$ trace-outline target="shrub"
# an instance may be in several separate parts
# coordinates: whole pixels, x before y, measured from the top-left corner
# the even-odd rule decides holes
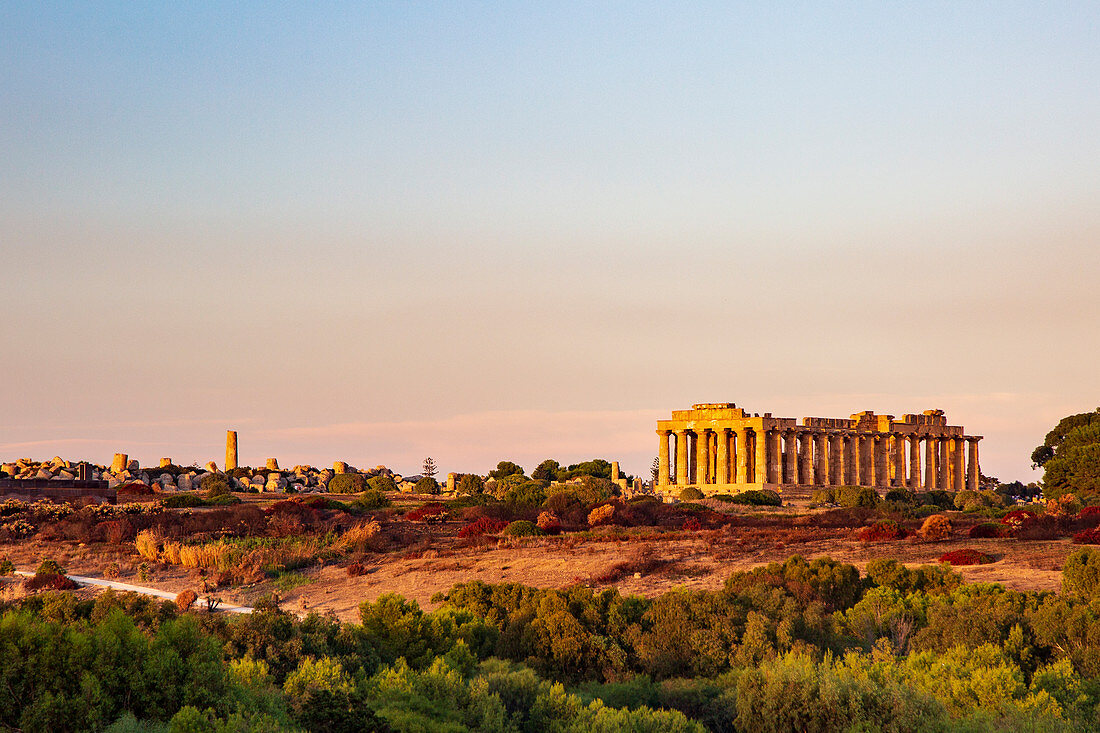
[[[825,488],[814,490],[811,495],[811,504],[822,505],[836,504],[836,491],[831,488]]]
[[[862,528],[859,532],[859,539],[864,542],[871,541],[886,541],[900,539],[906,537],[906,532],[896,521],[888,519],[884,519],[875,522],[874,524]]]
[[[212,499],[217,497],[231,494],[231,488],[227,479],[224,475],[215,473],[208,473],[201,478],[200,487],[205,494],[206,498]]]
[[[0,559],[0,576],[4,576],[14,574],[16,568],[12,562],[7,558]]]
[[[42,560],[36,571],[36,575],[64,574],[68,571],[59,565],[55,560],[48,558]]]
[[[503,501],[512,508],[534,508],[543,504],[547,497],[542,483],[537,481],[525,481],[517,485],[509,487],[502,496]]]
[[[354,494],[362,492],[366,489],[367,482],[365,477],[362,474],[354,473],[335,474],[329,481],[327,487],[328,493],[347,494]]]
[[[922,524],[920,531],[920,536],[926,540],[935,541],[941,541],[950,538],[953,530],[952,524],[950,520],[946,515],[940,514],[936,514],[926,518]]]
[[[182,612],[189,610],[198,599],[197,593],[194,591],[189,589],[180,592],[176,597],[174,602],[178,610]]]
[[[1012,528],[1004,524],[997,522],[988,522],[976,525],[969,530],[968,535],[971,538],[995,538],[1010,537],[1012,534]]]
[[[1094,528],[1086,529],[1078,532],[1073,535],[1073,542],[1077,544],[1100,544],[1100,528]]]
[[[205,502],[198,495],[190,493],[180,493],[167,496],[163,499],[164,506],[168,508],[191,508],[204,506]]]
[[[773,490],[764,489],[762,490],[748,490],[740,492],[730,497],[730,502],[740,504],[763,506],[782,506],[782,500],[779,494]]]
[[[560,520],[553,512],[547,511],[542,511],[538,516],[536,523],[539,529],[548,534],[557,534],[562,531],[562,526]]]
[[[524,520],[512,521],[502,531],[503,536],[515,537],[538,536],[543,533],[534,523]]]
[[[917,503],[917,497],[915,493],[909,490],[900,488],[894,488],[887,491],[885,497],[885,501],[891,502],[895,502],[912,505]]]
[[[482,516],[462,528],[458,533],[458,537],[463,538],[476,537],[488,535],[494,535],[500,532],[508,526],[507,522],[487,516]]]
[[[358,577],[364,575],[366,572],[366,568],[360,563],[356,562],[348,565],[346,569],[346,572],[349,577]]]
[[[46,574],[36,573],[33,577],[29,578],[24,581],[24,588],[28,591],[35,591],[44,589],[61,591],[74,590],[78,588],[78,584],[63,574]]]
[[[959,566],[991,563],[995,561],[994,557],[986,553],[970,548],[965,548],[946,553],[939,558],[939,561],[948,563],[954,566]]]
[[[367,488],[360,497],[351,502],[350,507],[356,511],[369,511],[390,506],[391,502],[385,494],[377,490]]]
[[[436,495],[440,493],[441,489],[439,482],[434,477],[424,476],[418,480],[415,486],[415,493],[422,494]]]
[[[430,502],[411,511],[404,515],[407,520],[414,521],[430,521],[443,519],[446,513],[446,509],[442,503],[436,502]]]
[[[1060,496],[1047,502],[1046,509],[1046,513],[1055,516],[1072,516],[1082,509],[1081,503],[1077,499],[1075,495],[1071,493],[1067,493]]]
[[[1100,597],[1100,550],[1088,548],[1082,548],[1070,554],[1067,559],[1062,572],[1062,589],[1063,593],[1088,600]]]
[[[953,495],[949,492],[939,489],[927,491],[922,498],[926,503],[934,505],[941,508],[950,510],[955,508]]]
[[[678,498],[682,501],[689,502],[702,501],[705,497],[704,493],[696,487],[686,487],[680,491]]]
[[[370,488],[381,493],[393,492],[397,491],[397,487],[392,477],[388,474],[380,474],[369,479],[367,483]]]
[[[703,529],[703,526],[699,519],[695,517],[688,517],[683,521],[682,529],[686,531],[699,531]]]
[[[1100,506],[1092,505],[1082,508],[1078,513],[1078,518],[1100,517]]]
[[[1036,520],[1037,516],[1033,511],[1025,509],[1019,509],[1008,512],[1001,520],[1002,523],[1015,529],[1018,529],[1028,523]]]
[[[465,495],[474,495],[484,493],[484,482],[481,477],[475,474],[463,474],[459,479],[456,485],[456,490],[458,494]]]
[[[842,486],[837,489],[836,494],[836,502],[842,506],[851,508],[860,507],[874,508],[879,503],[880,499],[876,490],[872,487],[860,486]]]
[[[588,525],[592,527],[609,524],[613,523],[615,512],[615,504],[607,504],[595,508],[589,514],[587,519]]]

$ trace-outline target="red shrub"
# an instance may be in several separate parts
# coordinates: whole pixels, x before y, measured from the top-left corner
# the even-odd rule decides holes
[[[1017,528],[1036,519],[1036,515],[1033,511],[1024,509],[1018,509],[1010,512],[1004,516],[1001,520],[1003,524]]]
[[[859,532],[859,539],[864,542],[873,541],[885,541],[901,539],[907,535],[906,531],[894,520],[885,519],[880,520],[869,526],[861,528]]]
[[[1065,517],[1049,515],[1043,515],[1032,520],[1023,522],[1016,531],[1016,538],[1027,540],[1049,540],[1056,539],[1066,536],[1070,530],[1064,525]]]
[[[971,538],[1000,538],[1012,536],[1012,527],[1008,525],[994,522],[989,522],[976,525],[969,530],[968,535]]]
[[[365,574],[366,568],[360,563],[356,562],[347,566],[346,571],[348,576],[355,577]]]
[[[939,558],[939,562],[946,562],[952,565],[958,566],[993,563],[996,560],[990,555],[970,548],[966,548],[949,552]]]
[[[137,496],[146,496],[153,495],[155,492],[153,488],[141,482],[132,482],[119,485],[117,488],[117,494],[127,494]]]
[[[1093,528],[1080,531],[1073,535],[1073,542],[1079,544],[1100,544],[1100,528]]]
[[[495,519],[488,517],[481,517],[461,529],[458,534],[458,538],[465,538],[496,534],[503,530],[508,523],[502,520]]]
[[[703,529],[702,524],[698,518],[694,517],[688,517],[684,522],[682,526],[683,530],[688,531],[699,531]]]
[[[536,523],[539,529],[548,534],[559,534],[562,530],[562,526],[560,521],[554,513],[547,511],[543,511],[538,516]]]
[[[446,514],[446,509],[443,504],[436,502],[431,502],[411,511],[404,515],[405,519],[412,521],[425,521],[439,518]]]
[[[1078,518],[1100,517],[1100,506],[1089,506],[1082,509],[1078,514]]]
[[[33,577],[27,578],[24,582],[24,588],[28,591],[33,591],[41,589],[60,590],[73,590],[78,588],[78,584],[63,574],[55,573],[36,573]]]

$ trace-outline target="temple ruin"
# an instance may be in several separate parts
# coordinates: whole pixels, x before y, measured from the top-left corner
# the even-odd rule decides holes
[[[910,489],[977,490],[979,482],[978,444],[982,436],[966,435],[962,426],[949,426],[943,410],[927,410],[920,414],[904,414],[900,420],[866,410],[845,418],[804,417],[799,425],[797,419],[751,414],[731,403],[701,403],[688,410],[673,411],[671,419],[658,421],[659,449],[658,489],[695,487],[708,494],[731,493],[748,489],[840,486],[904,487]]]

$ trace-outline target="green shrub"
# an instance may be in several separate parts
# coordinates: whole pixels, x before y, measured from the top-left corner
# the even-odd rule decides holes
[[[502,497],[503,501],[509,506],[515,508],[533,508],[541,506],[547,499],[543,484],[538,481],[526,481],[519,485],[509,488]]]
[[[367,483],[366,479],[362,474],[356,473],[335,474],[328,483],[327,488],[328,492],[342,494],[353,494],[362,492],[366,489]]]
[[[386,495],[379,491],[367,488],[360,497],[351,502],[350,508],[357,511],[369,511],[390,506],[391,502]]]
[[[211,499],[222,496],[230,495],[232,491],[229,481],[224,475],[215,473],[209,473],[204,475],[200,483],[200,487],[204,493],[206,498]]]
[[[475,495],[484,493],[484,481],[479,475],[473,474],[463,474],[458,480],[456,484],[456,492],[461,495]]]
[[[920,497],[923,502],[937,507],[941,509],[955,509],[953,493],[942,490],[931,490],[923,493]]]
[[[836,496],[836,502],[844,507],[851,508],[862,507],[873,508],[878,505],[880,499],[878,493],[873,487],[861,486],[843,486],[838,488]]]
[[[915,493],[906,489],[898,488],[889,489],[884,498],[886,502],[894,502],[902,504],[907,504],[914,505],[919,502]]]
[[[501,533],[505,536],[516,537],[537,536],[544,533],[532,522],[524,520],[510,522]]]
[[[439,482],[431,476],[425,476],[420,478],[415,485],[415,492],[418,494],[426,494],[435,495],[440,493],[441,489]]]
[[[237,497],[231,494],[220,494],[212,498],[206,499],[204,503],[209,506],[227,506],[241,503],[241,500]]]
[[[1065,594],[1087,600],[1100,598],[1100,549],[1082,548],[1070,554],[1064,565],[1062,573],[1062,589]]]
[[[50,558],[47,558],[42,560],[36,571],[36,575],[63,575],[67,573],[67,570],[59,565],[56,561]]]
[[[577,483],[553,483],[545,489],[548,504],[555,496],[565,495],[555,500],[559,504],[566,504],[575,501],[589,507],[612,498],[617,495],[617,488],[610,480],[586,475],[581,477]]]
[[[14,574],[16,568],[12,562],[7,558],[0,559],[0,576],[4,576]]]
[[[705,496],[703,492],[697,488],[688,486],[679,492],[679,500],[687,502],[694,502],[703,500]]]
[[[370,489],[384,493],[397,491],[397,487],[392,477],[388,474],[381,474],[370,479],[367,483]]]
[[[203,499],[197,495],[192,493],[180,493],[166,496],[163,500],[164,506],[170,508],[187,508],[200,507],[205,505]]]
[[[813,504],[820,505],[837,504],[836,490],[832,488],[825,488],[814,490],[811,495],[811,503]]]
[[[779,494],[773,490],[765,489],[760,490],[747,490],[732,496],[730,500],[732,503],[761,506],[782,506],[782,500]]]

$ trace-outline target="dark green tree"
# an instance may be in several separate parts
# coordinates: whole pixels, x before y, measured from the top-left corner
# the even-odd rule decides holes
[[[552,481],[556,480],[560,469],[560,464],[555,460],[548,458],[540,463],[532,473],[532,479],[540,481]]]
[[[514,475],[524,476],[525,473],[523,468],[515,463],[508,461],[502,461],[497,464],[496,469],[489,472],[489,477],[499,479],[509,476]]]

